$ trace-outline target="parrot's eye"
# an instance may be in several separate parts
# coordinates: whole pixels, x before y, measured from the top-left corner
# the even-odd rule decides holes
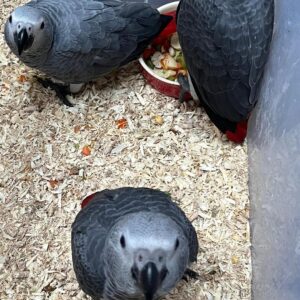
[[[175,244],[175,252],[177,250],[179,246],[179,241],[177,237]]]
[[[10,15],[9,19],[9,23],[12,23],[12,16]]]
[[[122,235],[120,239],[120,243],[122,248],[125,248],[126,246],[125,239],[126,238]]]
[[[45,23],[44,25],[44,21],[43,21],[40,26],[40,29],[44,29]]]

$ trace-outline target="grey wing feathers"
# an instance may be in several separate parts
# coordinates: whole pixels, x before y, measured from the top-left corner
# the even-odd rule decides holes
[[[177,22],[180,41],[190,74],[193,78],[202,99],[215,113],[231,121],[238,122],[246,118],[256,102],[256,90],[266,62],[273,31],[274,4],[271,0],[259,1],[241,1],[237,1],[230,6],[222,1],[207,1],[183,0],[180,5]]]
[[[97,297],[102,294],[105,282],[105,277],[103,271],[103,263],[101,254],[105,243],[107,229],[95,220],[97,220],[90,211],[87,218],[85,212],[81,212],[83,213],[77,218],[72,227],[72,249],[73,265],[76,275],[78,283],[84,292],[95,297]],[[93,239],[87,238],[90,236],[96,237]],[[92,258],[94,262],[92,262],[87,258]]]

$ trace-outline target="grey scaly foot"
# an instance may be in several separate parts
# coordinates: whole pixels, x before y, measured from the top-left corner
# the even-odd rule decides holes
[[[182,74],[179,74],[177,78],[178,82],[180,85],[180,91],[179,98],[179,102],[182,103],[184,102],[184,98],[186,93],[190,92],[190,88],[188,78]]]
[[[56,92],[56,94],[62,102],[66,105],[70,107],[71,107],[75,106],[68,100],[66,96],[70,94],[70,90],[68,86],[66,86],[59,84],[55,83],[48,79],[44,79],[37,77],[36,76],[37,81],[41,84],[42,84],[44,88],[48,88],[48,87]]]
[[[197,279],[199,278],[199,274],[196,272],[188,268],[187,268],[184,274],[182,279],[186,281],[187,283],[188,281],[188,277],[193,279]]]

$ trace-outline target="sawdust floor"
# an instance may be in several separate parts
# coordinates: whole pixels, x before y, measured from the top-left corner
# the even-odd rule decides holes
[[[44,89],[33,78],[35,72],[20,64],[16,58],[10,54],[1,34],[0,49],[0,158],[0,299],[23,300],[27,299],[42,300],[88,299],[79,289],[73,273],[70,251],[70,227],[80,207],[81,200],[88,194],[97,190],[126,186],[142,186],[156,188],[169,192],[190,218],[197,230],[201,250],[198,256],[198,263],[192,267],[202,275],[202,280],[181,283],[166,299],[250,299],[250,281],[251,275],[248,218],[247,156],[246,145],[241,146],[232,144],[214,128],[203,111],[193,105],[179,108],[176,100],[159,94],[148,85],[139,73],[137,64],[133,64],[114,75],[100,79],[96,84],[87,86],[83,93],[71,99],[76,105],[73,109],[62,106],[52,92]],[[2,17],[6,16],[17,2],[4,0]],[[126,128],[118,128],[116,121],[124,118],[128,121]],[[85,157],[81,150],[86,146],[90,147],[92,153]]]

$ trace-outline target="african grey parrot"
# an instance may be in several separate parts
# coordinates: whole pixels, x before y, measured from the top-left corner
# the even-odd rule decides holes
[[[82,209],[78,214],[72,226],[72,252],[73,264],[77,279],[82,290],[94,299],[114,299],[153,300],[167,294],[185,274],[192,275],[198,274],[188,269],[188,265],[197,260],[198,244],[196,233],[194,228],[183,212],[171,199],[166,193],[148,188],[137,188],[125,187],[112,190],[104,190],[91,195],[82,202]]]
[[[269,53],[273,30],[274,16],[274,0],[181,0],[177,10],[177,31],[189,74],[188,81],[181,77],[180,82],[184,90],[190,90],[193,98],[200,100],[212,122],[231,140],[237,142],[242,142],[246,136],[247,128],[247,120],[257,101],[257,91]]]
[[[70,0],[66,1],[56,0],[33,0],[25,5],[15,9],[9,17],[5,25],[5,39],[12,52],[19,57],[21,61],[30,67],[35,68],[55,79],[71,85],[71,92],[76,92],[80,90],[83,84],[120,67],[138,58],[149,44],[167,25],[173,17],[162,15],[148,4],[141,2],[137,3],[114,0]],[[48,80],[39,80],[43,85],[52,87],[65,104],[72,106],[66,98],[68,91]]]

